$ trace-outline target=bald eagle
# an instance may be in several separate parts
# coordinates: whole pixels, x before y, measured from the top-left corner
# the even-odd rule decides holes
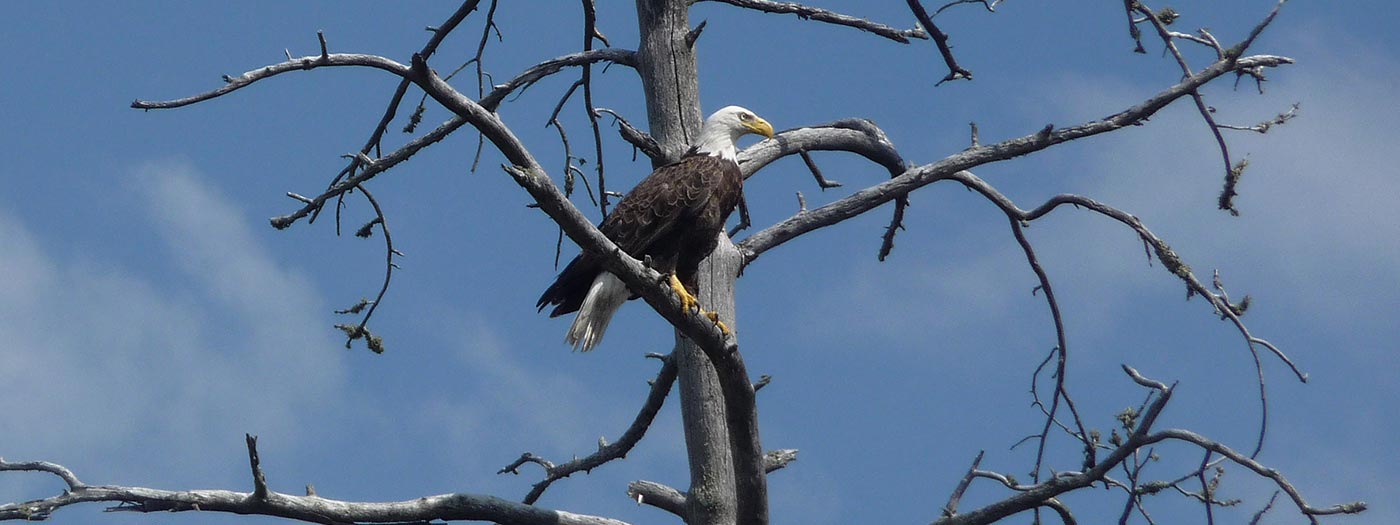
[[[773,130],[770,124],[750,111],[739,106],[729,106],[719,110],[706,119],[694,144],[679,161],[656,169],[623,198],[599,226],[601,232],[633,258],[651,257],[653,269],[669,276],[670,285],[687,309],[698,306],[693,295],[699,263],[715,248],[718,234],[740,199],[743,179],[737,161],[736,139],[751,132],[771,139]],[[604,270],[596,255],[585,252],[573,259],[537,301],[537,308],[542,311],[546,306],[554,305],[550,317],[579,312],[564,339],[577,350],[589,351],[597,345],[617,309],[633,295],[619,278]],[[718,324],[717,316],[703,312]]]

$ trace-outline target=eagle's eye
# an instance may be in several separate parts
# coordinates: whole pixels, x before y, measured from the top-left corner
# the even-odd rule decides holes
[[[738,118],[742,121],[746,122],[750,121],[754,118],[751,114],[747,113],[740,113]]]

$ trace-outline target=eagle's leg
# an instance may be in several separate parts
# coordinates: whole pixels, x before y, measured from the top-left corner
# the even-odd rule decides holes
[[[699,309],[698,301],[684,286],[679,280],[673,272],[668,277],[668,283],[672,290],[680,299],[683,310],[688,311],[692,309]]]
[[[730,335],[730,331],[726,324],[721,321],[717,312],[711,311],[706,311],[701,308],[698,301],[685,287],[673,273],[669,276],[668,281],[671,288],[678,296],[682,304],[683,310],[688,311],[693,309],[712,321],[721,332],[726,335]]]

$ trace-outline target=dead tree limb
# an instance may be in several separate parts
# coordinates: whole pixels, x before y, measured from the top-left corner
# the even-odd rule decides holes
[[[37,471],[50,473],[65,481],[67,488],[62,494],[41,500],[0,505],[0,520],[45,520],[60,508],[81,503],[98,502],[116,503],[108,511],[139,512],[177,512],[194,511],[273,516],[320,524],[426,522],[434,520],[455,521],[486,521],[506,524],[529,525],[627,525],[619,520],[548,509],[514,502],[491,496],[463,493],[437,495],[396,502],[356,502],[328,499],[317,496],[296,496],[268,490],[264,484],[255,483],[259,490],[252,493],[221,490],[176,491],[111,485],[89,485],[82,483],[72,471],[60,465],[44,462],[7,462],[0,459],[0,471]]]
[[[928,39],[928,34],[919,28],[903,30],[877,23],[858,17],[843,14],[824,9],[791,2],[781,2],[769,0],[708,0],[767,13],[784,14],[793,14],[804,20],[812,20],[834,25],[850,27],[864,31],[904,44],[910,43],[909,38]]]

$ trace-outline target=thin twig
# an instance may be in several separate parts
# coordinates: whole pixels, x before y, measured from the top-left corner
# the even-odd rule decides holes
[[[380,289],[375,298],[370,304],[355,332],[350,335],[346,342],[347,349],[353,340],[365,335],[369,348],[376,353],[383,353],[384,349],[381,339],[368,333],[366,325],[382,301],[389,288],[396,265],[394,260],[396,255],[401,254],[394,247],[392,238],[383,209],[368,189],[362,186],[358,189],[367,199],[376,215],[376,220],[383,234],[385,246],[385,275]]]
[[[618,126],[620,136],[634,147],[634,161],[635,159],[635,150],[640,150],[650,158],[659,158],[662,154],[660,147],[652,137],[638,129],[614,110],[599,107],[595,109],[595,114],[606,113],[614,118],[614,123]]]
[[[952,80],[963,79],[972,80],[972,73],[959,65],[948,44],[948,35],[939,29],[925,9],[920,0],[907,0],[908,5],[915,17],[930,35],[937,46],[950,72],[941,80],[936,85]]]
[[[658,357],[664,364],[651,384],[648,396],[633,422],[616,441],[600,447],[593,454],[558,465],[535,461],[546,469],[546,478],[535,484],[523,500],[524,504],[535,504],[553,482],[581,471],[587,472],[611,461],[625,457],[644,436],[656,416],[662,407],[677,377],[677,367],[674,359],[669,356]],[[526,455],[522,455],[522,459],[499,471],[516,473],[515,468],[520,466]]]
[[[856,17],[842,14],[823,9],[790,2],[780,2],[768,0],[710,0],[748,9],[777,14],[793,14],[804,20],[810,20],[860,29],[897,42],[906,44],[910,43],[909,38],[927,39],[929,34],[918,28],[902,30]]]
[[[1020,219],[1012,215],[1007,215],[1013,234],[1025,254],[1028,264],[1039,280],[1039,288],[1043,293],[1051,313],[1055,329],[1057,344],[1056,350],[1057,362],[1054,376],[1056,381],[1050,409],[1047,414],[1047,419],[1042,429],[1032,474],[1033,478],[1038,481],[1051,426],[1054,420],[1061,400],[1065,403],[1078,430],[1077,436],[1084,445],[1084,468],[1087,469],[1095,463],[1095,449],[1069,394],[1066,386],[1068,353],[1067,336],[1062,315],[1047,273],[1040,264],[1033,248],[1024,233]]]
[[[800,150],[799,154],[816,181],[820,189],[823,190],[842,186],[840,182],[826,179],[818,166],[806,150]]]
[[[259,457],[257,450],[257,437],[250,434],[245,434],[246,443],[254,486],[253,498],[260,500],[267,500],[269,492],[265,476],[261,468]]]
[[[597,175],[599,196],[598,203],[601,215],[606,216],[608,212],[608,194],[606,188],[605,166],[601,134],[592,94],[592,63],[585,63],[582,67],[582,75],[581,80],[583,88],[584,109],[590,126],[594,142],[595,160],[594,164]],[[581,0],[584,16],[583,52],[586,53],[592,50],[593,40],[601,36],[597,29],[596,22],[596,11],[593,0]]]
[[[949,500],[942,510],[942,516],[949,517],[956,515],[958,506],[962,497],[970,485],[976,471],[977,471],[986,451],[979,451],[972,463],[966,475],[960,481],[950,496]]]

